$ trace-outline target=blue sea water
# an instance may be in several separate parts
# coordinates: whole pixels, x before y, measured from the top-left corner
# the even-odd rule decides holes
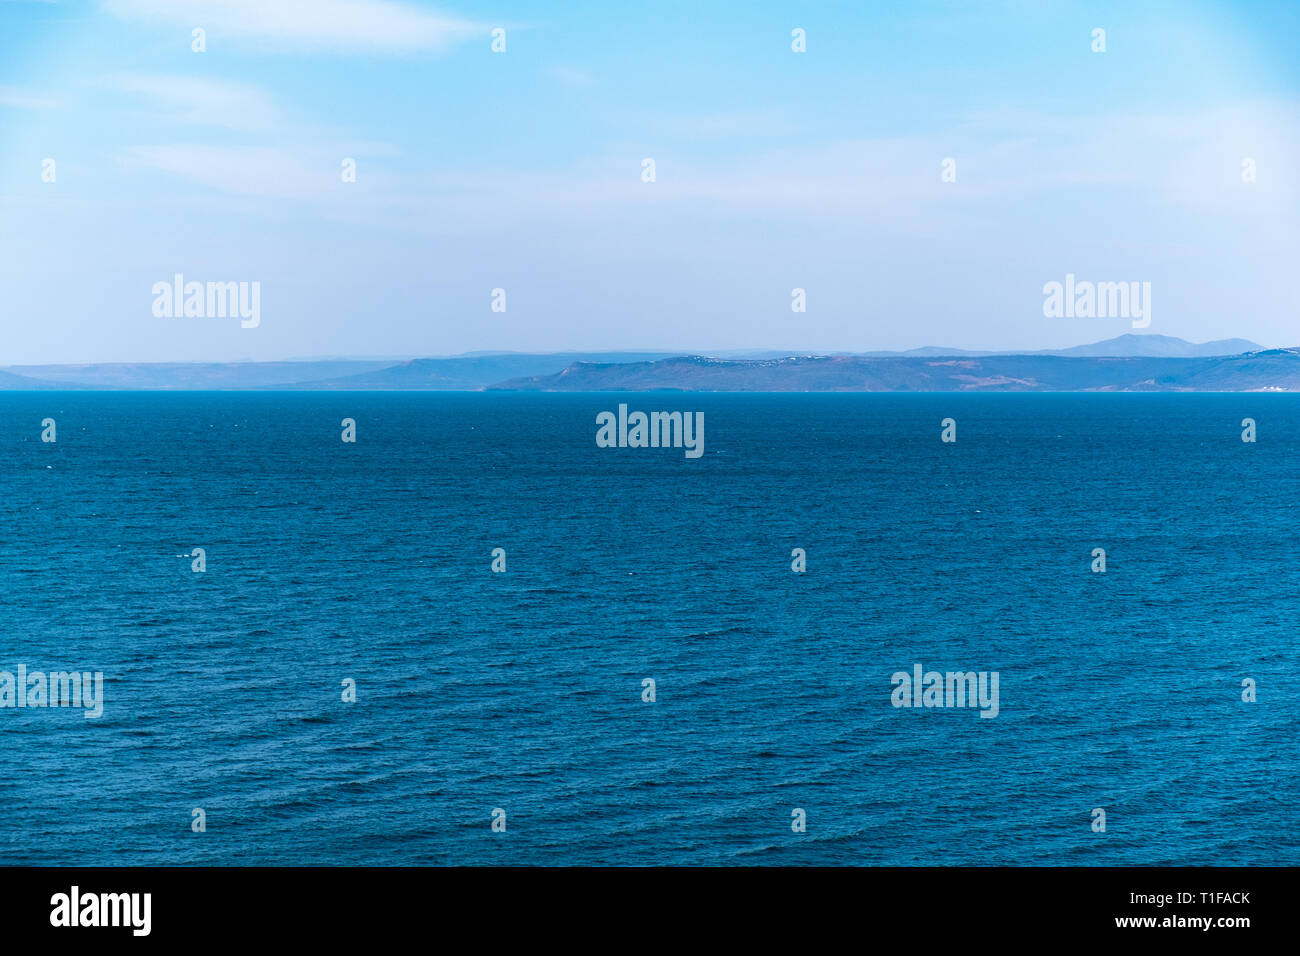
[[[1300,397],[1288,395],[846,395],[46,392],[0,394],[0,670],[102,670],[106,703],[98,721],[70,709],[0,709],[0,864],[1300,864],[1297,638],[1300,634]],[[679,449],[598,449],[594,416],[622,402],[634,409],[705,412],[705,455],[689,461]],[[893,708],[891,674],[926,669],[998,671],[1001,710]],[[958,442],[940,443],[940,419],[957,419]],[[342,418],[357,420],[357,444],[340,442]],[[40,442],[42,418],[57,419],[57,443]],[[207,571],[192,573],[186,552],[206,549]],[[1242,418],[1257,419],[1259,441],[1241,442]],[[1093,548],[1107,549],[1107,573],[1091,573]],[[794,547],[807,549],[807,573],[791,573]],[[507,550],[507,573],[489,570],[496,547]],[[1242,679],[1258,682],[1258,702],[1242,702]],[[807,833],[791,831],[792,809],[807,811]],[[205,809],[207,832],[191,832],[192,809]],[[657,681],[655,703],[641,701],[644,677]],[[1091,830],[1095,807],[1107,810],[1106,833]],[[493,809],[506,810],[506,833],[491,831]],[[343,679],[356,680],[357,702],[342,701]]]

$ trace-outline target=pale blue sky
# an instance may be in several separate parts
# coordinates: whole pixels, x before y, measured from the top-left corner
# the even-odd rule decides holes
[[[0,0],[0,364],[449,354],[470,350],[660,349],[706,352],[733,349],[859,350],[941,344],[969,348],[1051,348],[1129,332],[1127,320],[1044,318],[1042,285],[1065,278],[1150,281],[1153,332],[1199,340],[1243,336],[1271,346],[1300,344],[1296,230],[1300,4],[1285,2],[1137,2],[605,3],[428,4],[414,0]],[[262,323],[153,317],[151,286],[179,272],[191,280],[260,281]],[[807,289],[808,312],[790,311],[791,288]],[[207,52],[191,52],[191,28],[207,29]],[[507,289],[507,312],[490,311],[492,288]],[[939,181],[943,158],[956,159],[957,183]],[[344,157],[357,160],[357,183],[340,181]],[[492,28],[506,28],[506,53],[491,52]],[[790,51],[793,28],[807,31],[807,53]],[[656,159],[657,182],[641,182],[642,158]],[[1093,28],[1106,29],[1106,53],[1091,52]],[[1244,157],[1256,160],[1257,182],[1240,181]],[[56,182],[41,182],[42,159],[56,160]]]

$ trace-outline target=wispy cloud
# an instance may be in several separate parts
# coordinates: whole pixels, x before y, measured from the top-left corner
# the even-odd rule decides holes
[[[869,222],[898,234],[944,233],[1013,215],[1032,224],[1055,202],[1093,201],[1100,210],[1122,209],[1139,193],[1149,205],[1250,221],[1255,229],[1285,224],[1295,209],[1295,187],[1276,173],[1294,153],[1294,138],[1262,132],[1295,124],[1294,107],[1278,106],[1225,114],[1216,111],[1174,116],[1106,116],[1104,122],[1068,131],[1054,129],[1051,118],[1032,114],[979,115],[941,134],[860,139],[749,150],[739,156],[692,157],[678,150],[659,154],[659,181],[648,185],[639,179],[641,152],[621,149],[566,170],[532,171],[475,166],[404,169],[367,165],[361,182],[340,188],[340,156],[393,157],[403,152],[390,144],[332,141],[292,149],[181,144],[130,147],[117,155],[126,167],[164,173],[229,195],[325,204],[403,230],[423,231],[428,223],[454,223],[461,234],[500,228],[501,223],[569,222],[594,227],[601,221],[625,219],[634,208],[649,216],[729,215],[836,224]],[[1246,188],[1240,182],[1240,157],[1254,156],[1268,176]],[[958,157],[959,183],[940,183],[940,160],[948,155]],[[1097,186],[1120,190],[1110,199]]]
[[[366,52],[389,51],[401,52],[438,51],[475,34],[487,35],[487,27],[463,19],[392,0],[102,0],[105,10],[122,19],[165,23],[189,28],[202,27],[212,36],[223,35],[295,48],[311,48]]]
[[[25,109],[53,109],[58,107],[58,101],[41,93],[9,86],[0,86],[0,106],[4,106]]]
[[[217,126],[235,130],[255,130],[268,128],[275,118],[276,112],[268,96],[256,87],[243,83],[180,75],[120,74],[107,78],[105,86],[127,93],[137,94],[163,110],[172,119],[183,122]]]
[[[195,144],[165,144],[127,147],[118,154],[118,159],[127,169],[144,169],[162,172],[230,193],[277,199],[321,199],[331,187],[337,188],[339,177],[336,165],[313,164],[290,152],[270,147],[236,147]]]
[[[580,68],[564,65],[557,65],[549,68],[547,72],[553,80],[564,86],[575,89],[594,86],[596,81],[590,74]]]
[[[647,130],[675,138],[694,140],[720,140],[740,138],[787,137],[799,130],[800,122],[785,111],[763,110],[752,110],[710,114],[668,117],[646,117]]]

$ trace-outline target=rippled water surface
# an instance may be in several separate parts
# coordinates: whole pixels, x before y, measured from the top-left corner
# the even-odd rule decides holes
[[[103,671],[104,716],[94,721],[71,709],[0,709],[0,862],[56,864],[1299,864],[1300,398],[1284,395],[602,395],[84,392],[0,394],[0,669]],[[705,455],[691,461],[678,449],[597,449],[595,415],[622,402],[634,409],[705,412]],[[892,673],[927,669],[998,671],[1001,711],[891,707]],[[940,419],[957,419],[958,442],[940,443]],[[340,442],[342,418],[357,420],[357,444]],[[40,442],[42,418],[57,419],[57,443]],[[1242,418],[1258,420],[1259,441],[1241,442]],[[192,573],[187,552],[204,547],[208,570]],[[1093,548],[1107,549],[1107,573],[1090,572]],[[807,549],[807,573],[790,572],[795,547]],[[791,831],[791,809],[807,811],[807,833]],[[1242,679],[1258,682],[1258,702],[1242,702]],[[507,551],[507,573],[489,570],[496,547]],[[1106,808],[1107,832],[1091,831],[1094,807]],[[506,833],[491,832],[493,808],[507,811]],[[206,811],[207,832],[191,832],[192,809]],[[342,701],[343,679],[356,680],[357,703]],[[645,677],[656,680],[656,702],[641,701]]]

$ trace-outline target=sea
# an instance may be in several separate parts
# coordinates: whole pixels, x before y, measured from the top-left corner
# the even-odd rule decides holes
[[[1300,865],[1300,512],[1300,396],[1285,394],[834,394],[44,391],[0,393],[0,671],[102,673],[102,709],[0,705],[0,865]],[[704,413],[704,454],[692,459],[681,448],[597,447],[598,414],[634,410]],[[899,706],[898,680],[916,670],[998,675],[998,707]]]

